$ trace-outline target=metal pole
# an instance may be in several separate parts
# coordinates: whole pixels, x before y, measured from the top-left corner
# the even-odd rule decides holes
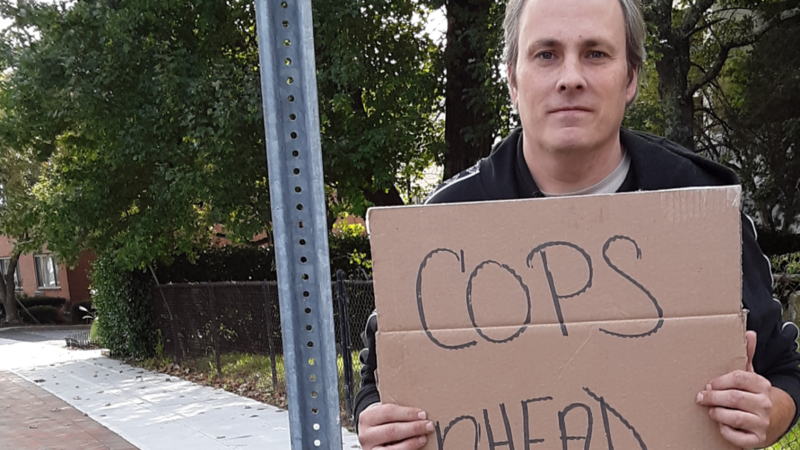
[[[351,348],[349,337],[350,336],[348,302],[349,304],[345,283],[345,274],[343,270],[338,270],[336,275],[337,283],[339,314],[339,320],[343,362],[343,380],[346,412],[349,418],[353,413],[353,399],[354,383]]]
[[[328,247],[315,69],[311,0],[256,0],[257,24],[271,201],[277,266],[279,297],[283,337],[291,442],[294,450],[320,448],[341,450],[342,445]]]

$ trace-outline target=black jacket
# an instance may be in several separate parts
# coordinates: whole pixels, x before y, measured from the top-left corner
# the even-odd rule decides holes
[[[753,363],[755,371],[769,380],[772,385],[785,391],[794,399],[796,410],[793,425],[800,414],[800,356],[797,352],[798,329],[793,323],[782,323],[780,303],[771,295],[772,277],[770,264],[757,245],[754,223],[742,213],[743,307],[748,308],[747,329],[758,332],[757,346]],[[630,158],[630,171],[618,192],[644,191],[690,187],[734,185],[739,183],[737,176],[729,169],[698,156],[671,141],[643,133],[621,129],[620,140]],[[522,151],[522,134],[519,128],[495,147],[490,155],[471,168],[446,181],[431,194],[425,203],[446,203],[530,198],[543,196],[535,184],[526,165]],[[362,387],[355,400],[355,422],[366,407],[380,400],[375,381],[374,372],[377,366],[375,351],[375,334],[377,330],[377,317],[374,312],[366,325],[366,347],[361,354]]]

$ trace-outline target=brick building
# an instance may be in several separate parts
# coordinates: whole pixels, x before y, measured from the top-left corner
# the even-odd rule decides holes
[[[31,296],[61,297],[66,299],[68,303],[75,303],[90,300],[89,285],[89,274],[94,257],[88,254],[84,254],[75,268],[71,269],[60,263],[56,255],[45,248],[41,253],[21,255],[18,264],[16,274],[18,292]],[[6,236],[0,236],[0,269],[5,274],[13,249],[13,245]]]

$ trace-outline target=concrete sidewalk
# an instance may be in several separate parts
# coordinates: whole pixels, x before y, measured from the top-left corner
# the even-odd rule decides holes
[[[288,414],[283,410],[220,390],[194,384],[177,378],[132,367],[102,356],[98,350],[66,350],[63,338],[79,330],[47,330],[27,328],[0,330],[0,371],[8,371],[40,387],[142,450],[172,450],[176,449],[211,450],[238,448],[252,449],[289,450]],[[343,429],[343,449],[360,449],[356,435]],[[0,388],[0,407],[9,402],[4,391]],[[45,447],[13,447],[22,450],[40,450]],[[69,449],[83,448],[66,444],[62,447],[48,447]],[[84,448],[118,448],[108,446]],[[49,404],[42,413],[50,411]]]

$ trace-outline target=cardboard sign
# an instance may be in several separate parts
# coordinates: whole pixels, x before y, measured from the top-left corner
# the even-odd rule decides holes
[[[741,296],[740,187],[726,187],[608,195],[373,209],[368,213],[379,329],[377,337],[378,385],[383,402],[423,408],[436,427],[425,449],[590,449],[731,449],[695,398],[709,381],[733,370],[746,368],[746,351]]]

